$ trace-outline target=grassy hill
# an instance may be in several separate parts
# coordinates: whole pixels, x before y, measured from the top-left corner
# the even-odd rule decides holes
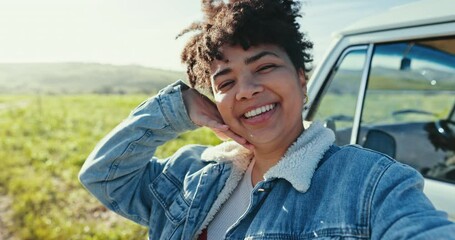
[[[24,64],[0,64],[0,94],[27,94],[32,93],[55,94],[99,93],[107,94],[112,93],[122,94],[127,93],[150,93],[155,92],[172,82],[178,79],[185,79],[185,74],[182,72],[163,70],[134,65],[124,66],[90,63],[28,63]]]

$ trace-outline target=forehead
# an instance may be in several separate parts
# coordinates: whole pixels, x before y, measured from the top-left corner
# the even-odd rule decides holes
[[[237,45],[233,46],[229,45],[223,45],[219,50],[221,57],[220,59],[216,59],[211,62],[210,67],[211,75],[220,70],[221,69],[229,67],[236,64],[247,64],[246,60],[262,52],[270,52],[277,57],[282,58],[287,58],[286,53],[279,47],[275,45],[265,44],[256,46],[252,46],[245,50],[241,46]]]

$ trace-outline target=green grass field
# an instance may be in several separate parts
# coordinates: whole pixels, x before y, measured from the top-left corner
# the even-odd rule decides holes
[[[34,96],[0,96],[0,169],[0,210],[0,239],[60,239],[145,239],[147,235],[146,229],[117,216],[106,209],[79,184],[77,177],[78,172],[85,159],[99,140],[129,114],[132,109],[145,99],[147,95],[98,95]],[[199,129],[193,132],[186,133],[158,149],[157,156],[165,158],[182,145],[195,142],[206,144],[215,144],[220,141],[207,129]]]

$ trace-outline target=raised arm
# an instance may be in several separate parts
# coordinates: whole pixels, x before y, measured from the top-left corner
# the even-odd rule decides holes
[[[385,172],[378,183],[373,196],[372,207],[372,239],[455,239],[455,225],[447,219],[447,214],[436,210],[422,191],[423,185],[423,177],[415,170],[409,166],[405,166],[399,163],[393,163]]]
[[[177,82],[160,91],[158,95],[142,103],[122,122],[106,136],[97,145],[84,164],[79,174],[79,178],[82,184],[108,208],[130,219],[143,225],[148,225],[151,205],[150,201],[152,197],[147,187],[162,170],[166,161],[157,159],[153,157],[157,147],[174,138],[181,132],[198,128],[190,119],[183,102],[181,90],[188,87],[181,82]]]

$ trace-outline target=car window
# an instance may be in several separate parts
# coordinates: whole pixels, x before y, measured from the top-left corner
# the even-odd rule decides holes
[[[327,127],[328,127],[335,131],[337,144],[342,145],[349,144],[350,140],[358,94],[367,50],[366,46],[358,46],[346,50],[337,63],[324,90],[319,95],[319,103],[315,114],[313,120],[320,120],[326,123]]]
[[[455,182],[455,123],[452,116],[455,103],[455,38],[425,40],[382,44],[376,45],[373,53],[359,132],[359,142],[365,146],[384,152],[401,161],[414,167],[428,177]]]

